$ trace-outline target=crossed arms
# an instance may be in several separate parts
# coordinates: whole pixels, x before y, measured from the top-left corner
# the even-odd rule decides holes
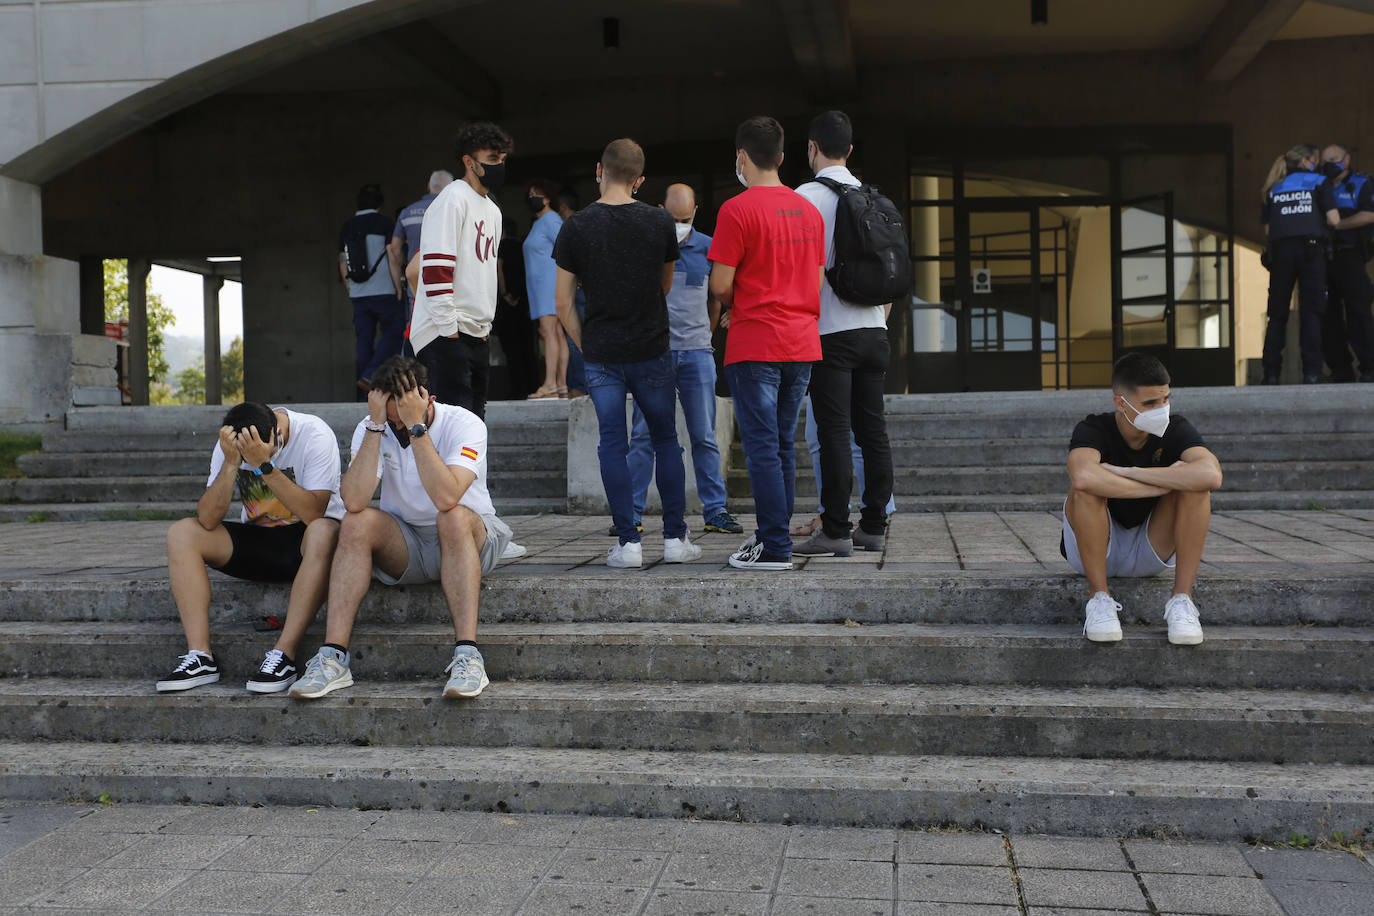
[[[1072,488],[1101,497],[1115,499],[1129,499],[1161,496],[1171,491],[1199,492],[1220,489],[1223,477],[1219,461],[1206,447],[1194,446],[1184,451],[1179,461],[1166,468],[1119,467],[1101,461],[1102,456],[1097,449],[1089,447],[1074,448],[1069,452],[1067,468]]]

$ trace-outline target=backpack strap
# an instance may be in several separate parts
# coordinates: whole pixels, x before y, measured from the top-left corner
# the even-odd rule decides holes
[[[826,177],[814,176],[812,181],[820,184],[840,196],[849,191],[856,190],[854,186],[843,184],[831,178]]]

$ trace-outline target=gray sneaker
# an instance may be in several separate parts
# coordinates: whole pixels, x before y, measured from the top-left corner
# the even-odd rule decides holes
[[[478,696],[490,683],[485,671],[484,660],[479,650],[472,646],[456,646],[453,658],[444,673],[452,673],[442,694],[447,698],[472,698]]]
[[[884,551],[886,533],[878,534],[872,534],[865,532],[860,528],[855,528],[852,532],[852,541],[855,547],[867,551]]]
[[[853,555],[854,545],[853,539],[849,537],[841,538],[830,538],[821,529],[817,529],[806,541],[793,547],[793,555],[813,557],[835,556],[840,557],[849,557]]]
[[[350,654],[327,646],[321,648],[317,654],[310,659],[303,674],[290,689],[289,696],[295,699],[313,699],[322,697],[333,691],[351,686],[354,682],[349,666]]]

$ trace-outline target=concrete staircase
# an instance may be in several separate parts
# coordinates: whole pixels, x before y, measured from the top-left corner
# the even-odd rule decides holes
[[[225,407],[81,408],[69,410],[64,427],[44,433],[42,451],[20,457],[24,478],[0,481],[0,522],[34,517],[49,520],[89,520],[141,518],[172,518],[193,514],[195,503],[204,490],[210,456]],[[567,510],[567,401],[548,401],[492,402],[488,410],[491,477],[488,488],[500,514],[529,514]],[[363,404],[286,405],[324,418],[338,435],[345,469],[353,429],[367,410]]]
[[[1059,510],[1068,484],[1064,466],[1072,428],[1085,414],[1112,410],[1109,393],[1101,391],[975,393],[952,395],[896,395],[887,397],[888,434],[893,448],[895,492],[900,511]],[[1176,389],[1173,411],[1191,420],[1221,460],[1226,476],[1224,489],[1213,497],[1216,509],[1303,508],[1314,505],[1338,508],[1374,508],[1374,385],[1344,385]],[[800,423],[797,435],[797,512],[804,513],[818,498],[815,477]],[[744,453],[738,442],[732,449],[727,489],[733,511],[752,511]]]
[[[555,573],[537,565],[504,567],[484,581],[482,641],[494,685],[476,702],[448,703],[439,696],[450,633],[437,587],[371,590],[353,647],[356,687],[314,704],[246,695],[241,684],[272,637],[251,631],[245,620],[282,607],[285,589],[215,578],[215,644],[227,671],[222,683],[181,696],[157,696],[151,687],[181,644],[165,577],[9,579],[0,584],[0,797],[229,804],[270,803],[695,817],[826,824],[963,826],[1078,834],[1155,832],[1214,838],[1314,836],[1374,827],[1374,579],[1369,566],[1208,571],[1198,590],[1208,629],[1204,645],[1186,650],[1168,646],[1156,617],[1165,582],[1125,582],[1118,595],[1130,610],[1127,639],[1113,647],[1091,646],[1080,637],[1081,584],[1067,575],[989,569],[933,574],[831,560],[784,576],[725,572],[717,565],[736,539],[707,535],[708,562],[615,575],[591,565]],[[1362,541],[1374,546],[1374,513],[1339,517]],[[899,516],[888,547],[931,521]],[[538,523],[516,523],[538,545]]]

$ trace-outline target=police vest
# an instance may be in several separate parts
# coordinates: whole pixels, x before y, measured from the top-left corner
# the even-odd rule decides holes
[[[1308,171],[1293,171],[1272,187],[1268,194],[1268,215],[1269,239],[1299,237],[1324,237],[1326,233],[1325,216],[1320,207],[1317,190],[1327,179],[1321,174]]]
[[[1343,181],[1333,186],[1337,208],[1342,219],[1359,212],[1359,202],[1370,176],[1359,172],[1353,172]],[[1337,230],[1333,232],[1337,247],[1356,247],[1364,239],[1370,238],[1374,226],[1366,226],[1358,229],[1346,230]]]

